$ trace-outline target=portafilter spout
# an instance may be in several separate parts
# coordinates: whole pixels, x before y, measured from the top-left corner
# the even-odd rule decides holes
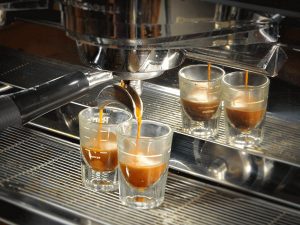
[[[85,73],[78,71],[77,72],[71,73],[50,81],[37,86],[8,95],[4,95],[0,97],[0,130],[3,130],[10,126],[20,126],[34,119],[71,101],[87,93],[88,90],[96,85],[103,83],[109,80],[113,79],[112,73],[107,71],[90,71]]]
[[[143,109],[143,103],[140,97],[133,87],[132,88],[126,81],[122,83],[124,84],[123,85],[115,84],[107,86],[101,90],[96,100],[99,108],[103,108],[108,105],[115,104],[121,105],[126,107],[135,117],[135,118],[142,117]]]

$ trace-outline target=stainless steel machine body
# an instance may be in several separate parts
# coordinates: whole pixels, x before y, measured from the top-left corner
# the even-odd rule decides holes
[[[181,1],[177,0],[170,1],[166,0],[143,1],[135,0],[122,1],[64,0],[65,25],[67,34],[77,42],[78,49],[84,62],[97,68],[112,71],[122,79],[129,80],[140,80],[152,78],[161,75],[163,71],[174,68],[182,63],[187,49],[199,49],[197,56],[207,60],[209,55],[218,58],[225,58],[210,51],[223,51],[231,61],[241,61],[244,66],[252,69],[257,67],[269,75],[275,76],[286,56],[279,50],[279,46],[275,47],[278,36],[278,25],[282,17],[278,14],[269,14],[222,4],[217,4],[206,1],[192,0]],[[241,48],[252,53],[252,58],[259,58],[265,61],[255,62],[245,59],[238,59],[231,56]],[[267,68],[270,60],[275,60],[275,67]],[[259,49],[255,46],[259,45]]]
[[[278,43],[278,31],[284,16],[297,20],[300,16],[297,6],[270,5],[263,1],[222,1],[221,5],[213,1],[90,1],[65,0],[64,5],[64,16],[59,25],[66,24],[66,33],[76,41],[76,45],[83,60],[98,69],[109,69],[117,75],[114,80],[90,88],[83,97],[74,99],[68,104],[35,119],[22,128],[10,127],[0,133],[0,222],[7,224],[300,224],[299,172],[300,168],[299,142],[300,120],[300,107],[299,77],[287,65],[297,66],[298,62],[290,64],[295,57],[289,50],[300,50],[297,44]],[[117,193],[93,193],[82,187],[80,179],[80,152],[78,142],[78,112],[83,108],[97,104],[95,99],[103,88],[122,79],[144,80],[141,95],[144,108],[144,119],[158,120],[171,126],[175,131],[165,203],[158,209],[147,211],[136,211],[120,205]],[[226,72],[236,69],[247,69],[271,76],[271,81],[265,140],[260,147],[246,150],[233,147],[226,144],[224,130],[224,116],[221,117],[220,134],[215,140],[200,139],[182,131],[177,74],[182,65],[198,63],[202,60],[224,65]],[[8,48],[0,47],[0,89],[2,95],[13,93],[52,81],[75,71],[87,71],[86,67],[33,56]],[[22,20],[31,21],[36,12],[24,15]],[[41,18],[37,23],[50,26]],[[291,58],[286,58],[283,47]],[[284,60],[287,64],[280,69]]]

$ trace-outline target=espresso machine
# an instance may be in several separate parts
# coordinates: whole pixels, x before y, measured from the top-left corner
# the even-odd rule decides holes
[[[0,221],[11,224],[205,224],[300,224],[299,170],[300,160],[299,149],[300,113],[299,102],[299,78],[297,71],[300,47],[298,43],[300,10],[298,3],[292,2],[270,1],[160,0],[130,0],[126,1],[110,0],[17,1],[0,0],[0,49],[1,115],[0,152],[0,202],[1,206]],[[140,98],[143,103],[144,113],[142,118],[160,121],[171,126],[175,131],[170,162],[170,168],[165,202],[162,208],[151,211],[135,211],[119,205],[117,193],[94,193],[84,189],[80,181],[80,154],[78,142],[78,114],[83,108],[107,101],[123,102],[132,112]],[[271,83],[264,142],[257,148],[246,150],[228,145],[225,140],[224,123],[221,117],[220,134],[215,140],[202,139],[187,133],[182,129],[178,84],[178,71],[182,66],[208,62],[223,67],[225,71],[245,70],[270,77]],[[125,91],[118,84],[122,80],[130,87]]]

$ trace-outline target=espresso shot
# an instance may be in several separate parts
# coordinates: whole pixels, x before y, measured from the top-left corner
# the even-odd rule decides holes
[[[93,170],[101,172],[107,172],[112,171],[116,169],[118,164],[118,154],[116,140],[116,136],[114,133],[110,132],[101,132],[98,136],[96,142],[91,144],[90,147],[81,146],[81,150],[83,155],[83,157],[87,164],[90,165]]]
[[[137,141],[138,125],[139,127],[138,121],[131,120],[120,125],[117,131],[117,136],[119,159],[119,180],[120,184],[119,189],[119,196],[122,204],[137,209],[149,209],[159,207],[164,202],[165,194],[165,189],[168,173],[168,168],[171,150],[173,134],[173,129],[169,126],[156,121],[146,120],[142,120],[139,139]]]
[[[259,125],[262,121],[265,115],[265,109],[250,110],[246,109],[230,108],[226,108],[226,114],[229,120],[235,128],[239,129],[242,131],[247,131],[253,129]]]
[[[224,70],[218,67],[204,64],[200,64],[198,65],[192,65],[182,68],[179,72],[180,99],[182,108],[182,126],[184,131],[195,136],[203,138],[215,138],[218,133],[219,122],[221,109],[221,80],[225,73]]]
[[[106,107],[100,111],[98,107],[91,107],[83,110],[79,113],[79,125],[81,156],[81,160],[82,182],[85,187],[93,191],[114,191],[118,189],[118,155],[116,133],[117,126],[126,121],[131,120],[132,116],[130,113],[122,109],[111,107]]]
[[[268,95],[269,85],[269,80],[266,76],[258,74],[254,74],[240,71],[242,72],[235,72],[225,75],[223,79],[223,94],[224,106],[226,139],[228,144],[241,148],[250,148],[254,150],[262,143],[264,134],[264,127],[266,112]]]
[[[186,114],[188,114],[191,118],[192,120],[199,121],[206,121],[210,120],[217,111],[219,107],[220,103],[219,101],[205,102],[196,102],[184,99],[181,99],[181,103],[184,110]]]

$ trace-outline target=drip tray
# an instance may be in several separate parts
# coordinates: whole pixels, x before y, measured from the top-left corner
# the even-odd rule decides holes
[[[84,188],[81,183],[80,154],[79,146],[44,134],[27,128],[10,128],[0,133],[0,190],[1,208],[5,209],[9,206],[30,212],[32,216],[26,219],[26,223],[37,224],[41,222],[56,224],[131,224],[249,224],[300,224],[300,216],[299,211],[270,203],[266,201],[206,184],[196,180],[169,172],[165,201],[161,207],[149,211],[131,209],[121,205],[119,201],[117,192],[105,193],[92,192]],[[11,220],[15,223],[24,223],[24,218],[19,214],[9,218],[2,209],[0,213],[3,221]]]

